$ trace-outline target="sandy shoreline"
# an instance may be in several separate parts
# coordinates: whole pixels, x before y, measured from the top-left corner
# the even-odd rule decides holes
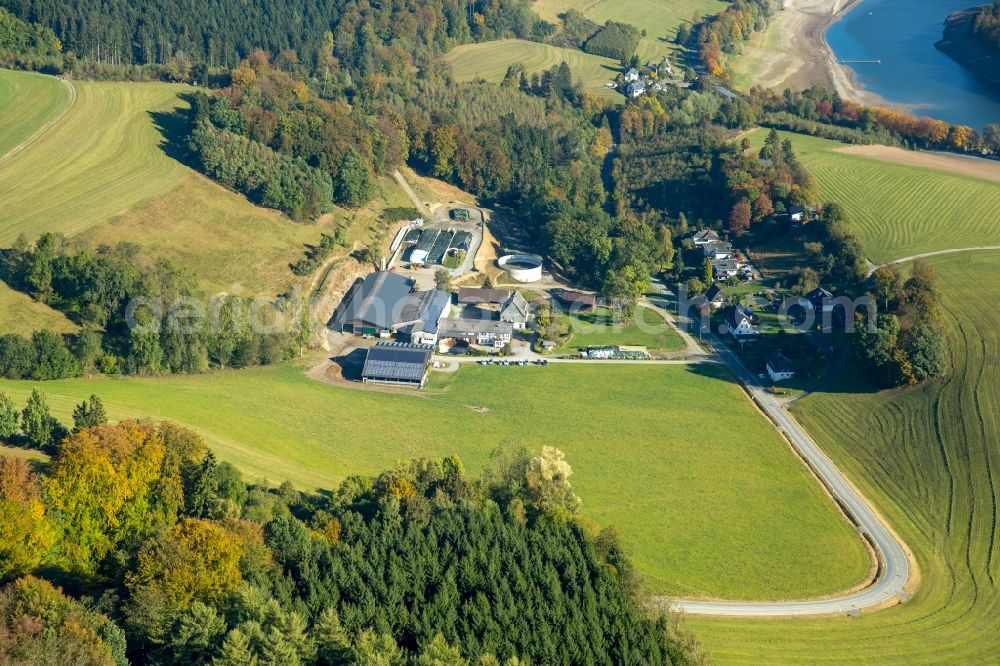
[[[787,88],[798,90],[817,84],[835,90],[843,98],[864,104],[886,104],[883,99],[858,84],[851,69],[840,64],[826,40],[826,33],[833,24],[858,5],[863,0],[786,0],[783,9],[775,14],[761,44],[747,48],[744,57],[745,76],[751,83],[780,90]]]

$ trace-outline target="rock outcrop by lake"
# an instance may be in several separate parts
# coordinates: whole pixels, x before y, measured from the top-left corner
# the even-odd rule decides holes
[[[952,13],[946,18],[942,39],[934,44],[939,50],[982,79],[994,85],[1000,86],[1000,52],[975,36],[973,32],[973,24],[980,7],[973,7]]]

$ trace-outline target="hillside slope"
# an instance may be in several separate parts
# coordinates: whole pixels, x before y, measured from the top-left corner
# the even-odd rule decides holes
[[[315,224],[296,224],[276,212],[256,207],[242,196],[216,185],[179,161],[177,144],[183,142],[182,111],[188,107],[183,95],[191,89],[173,84],[73,82],[79,96],[73,108],[33,144],[0,168],[0,246],[8,246],[22,233],[32,239],[44,232],[59,232],[95,243],[134,242],[154,256],[164,256],[194,270],[208,291],[280,293],[296,281],[287,266],[302,255],[305,243],[317,243],[322,232],[331,232],[339,223],[348,227],[348,239],[367,242],[374,221],[383,207],[409,205],[391,178],[380,180],[377,200],[364,210],[349,212],[338,209]],[[13,132],[26,115],[20,106],[9,117],[19,120],[16,125],[0,125],[0,144],[11,143],[25,132]],[[57,80],[18,72],[1,72],[5,80],[35,82],[35,78],[63,88]]]

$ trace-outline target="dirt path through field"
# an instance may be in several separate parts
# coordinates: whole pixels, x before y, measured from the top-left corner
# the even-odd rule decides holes
[[[970,156],[953,155],[931,152],[906,150],[899,148],[880,145],[859,145],[836,149],[835,152],[862,156],[903,165],[927,168],[1000,183],[1000,161]]]

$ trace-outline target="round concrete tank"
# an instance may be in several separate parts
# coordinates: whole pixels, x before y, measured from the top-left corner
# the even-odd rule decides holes
[[[510,276],[514,280],[518,282],[527,283],[539,281],[542,276],[542,259],[540,256],[528,254],[511,254],[499,258],[497,262],[499,266],[505,270]]]

